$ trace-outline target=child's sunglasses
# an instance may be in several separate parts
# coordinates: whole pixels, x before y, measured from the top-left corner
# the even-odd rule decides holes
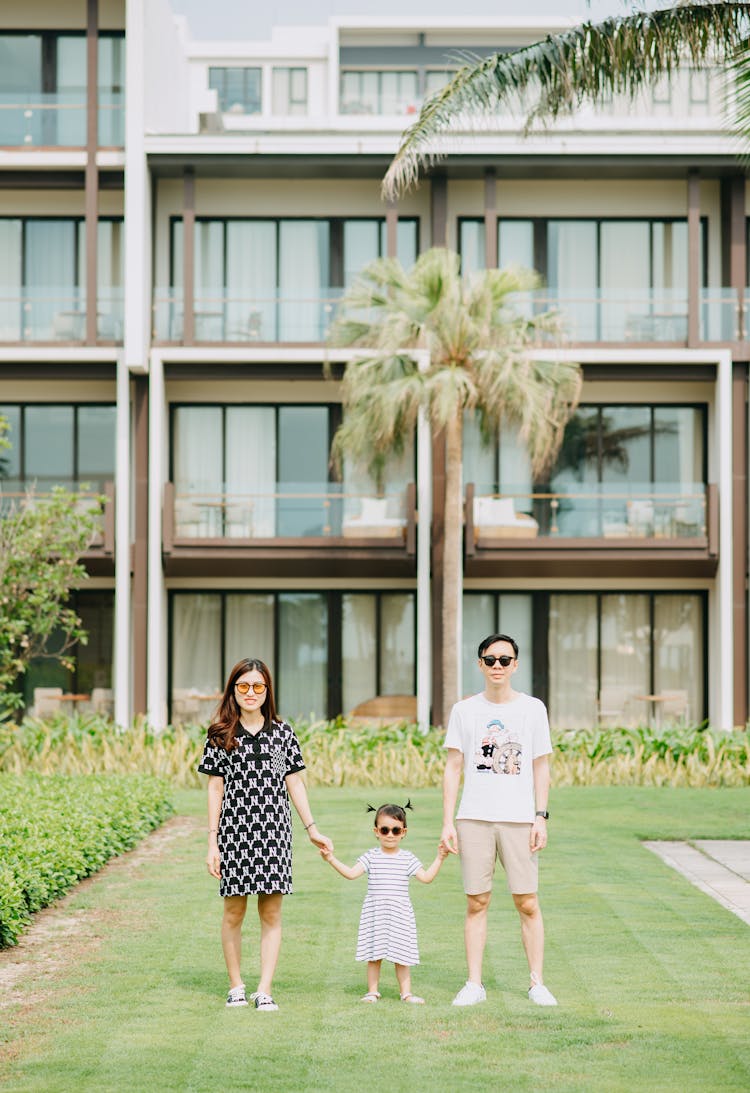
[[[397,836],[403,832],[404,828],[399,825],[392,826],[394,827],[382,826],[378,828],[379,835],[386,836],[390,834]]]
[[[263,694],[267,687],[266,683],[256,682],[251,684],[245,681],[241,682],[235,683],[235,687],[238,692],[243,695],[248,694],[251,689],[257,695]]]

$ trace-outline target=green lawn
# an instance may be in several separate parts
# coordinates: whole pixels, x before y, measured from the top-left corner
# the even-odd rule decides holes
[[[546,980],[561,1004],[555,1009],[537,1009],[526,999],[527,976],[516,917],[501,879],[492,910],[485,973],[488,1003],[462,1011],[449,1004],[465,977],[462,943],[463,902],[457,861],[450,859],[432,886],[413,884],[423,962],[413,975],[414,990],[428,999],[424,1008],[399,1003],[393,970],[385,966],[380,1004],[363,1007],[364,967],[353,960],[359,909],[366,881],[345,882],[298,836],[295,869],[296,894],[285,902],[285,943],[274,992],[282,1008],[276,1015],[224,1008],[226,981],[219,941],[220,902],[204,865],[204,799],[197,790],[178,794],[178,812],[194,819],[194,827],[167,844],[164,854],[112,872],[72,896],[68,911],[79,916],[80,939],[73,964],[55,970],[41,961],[22,982],[16,1003],[0,1012],[0,1082],[6,1090],[67,1091],[366,1090],[371,1093],[424,1090],[663,1091],[750,1090],[750,934],[748,926],[692,886],[638,844],[641,838],[747,837],[748,791],[570,787],[552,792],[550,842],[542,862],[542,896],[547,932]],[[371,843],[366,803],[380,804],[391,795],[381,790],[313,790],[310,794],[319,826],[335,839],[338,857],[350,862]],[[416,791],[408,845],[429,863],[439,832],[439,792]],[[249,914],[245,934],[245,979],[255,989],[257,928]]]

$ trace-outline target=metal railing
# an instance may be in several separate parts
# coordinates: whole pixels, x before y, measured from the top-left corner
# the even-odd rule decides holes
[[[7,93],[0,95],[0,147],[84,147],[86,143],[87,108],[84,88],[65,93]],[[124,147],[124,94],[120,92],[100,92],[98,102],[98,146]]]
[[[0,342],[83,342],[86,338],[86,299],[84,286],[57,286],[19,287],[14,290],[6,286],[0,290]],[[106,341],[121,341],[123,336],[123,290],[119,287],[99,286],[97,296],[97,338]]]

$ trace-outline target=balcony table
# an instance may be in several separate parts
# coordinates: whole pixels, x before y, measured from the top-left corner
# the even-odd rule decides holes
[[[669,697],[668,695],[654,694],[646,694],[644,695],[635,695],[635,699],[651,703],[653,708],[651,712],[653,717],[654,727],[659,728],[661,723],[661,710],[660,703],[667,701]]]

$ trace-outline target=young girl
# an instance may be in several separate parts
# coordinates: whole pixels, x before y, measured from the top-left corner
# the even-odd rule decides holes
[[[347,879],[355,879],[368,872],[368,887],[360,919],[356,961],[367,961],[367,992],[361,1000],[366,1003],[376,1003],[381,997],[378,989],[382,959],[394,962],[402,1002],[423,1005],[424,999],[411,993],[411,966],[420,963],[414,912],[408,893],[409,879],[414,876],[423,883],[431,883],[449,852],[440,844],[438,854],[428,869],[424,869],[414,854],[400,847],[407,831],[405,808],[412,807],[408,801],[404,808],[393,804],[382,805],[376,811],[374,831],[380,845],[361,855],[354,866],[348,867],[336,859],[328,847],[321,848],[321,856]]]
[[[260,978],[257,989],[250,997],[259,1011],[278,1010],[270,991],[281,944],[281,908],[283,895],[291,892],[292,834],[290,798],[310,839],[318,848],[332,852],[332,842],[317,831],[300,772],[305,768],[297,738],[291,727],[276,716],[271,675],[265,664],[257,659],[243,659],[232,668],[214,721],[210,726],[199,770],[208,775],[208,844],[207,865],[209,873],[220,880],[219,894],[224,900],[221,940],[230,983],[226,1006],[246,1006],[248,1002],[240,970],[241,930],[249,895],[256,895],[260,922]]]

